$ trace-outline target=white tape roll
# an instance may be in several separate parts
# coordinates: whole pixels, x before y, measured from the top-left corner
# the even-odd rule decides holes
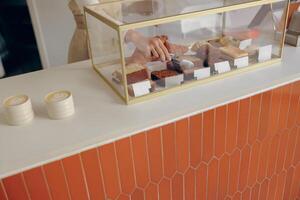
[[[23,125],[28,123],[31,122],[34,117],[34,113],[32,107],[31,101],[29,97],[25,95],[19,95],[15,96],[9,97],[8,98],[4,100],[3,104],[5,112],[5,117],[7,121],[8,124],[17,126],[19,125]]]
[[[61,90],[63,91],[57,91],[49,93],[45,98],[45,102],[48,114],[51,119],[57,119],[57,120],[66,118],[72,116],[75,112],[74,104],[73,99],[71,92]]]

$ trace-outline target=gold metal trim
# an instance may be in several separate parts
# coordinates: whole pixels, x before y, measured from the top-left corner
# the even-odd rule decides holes
[[[120,92],[110,81],[110,80],[107,79],[95,65],[93,65],[93,68],[100,76],[109,87],[112,88],[113,91],[125,102],[126,102],[126,99]]]
[[[127,80],[126,65],[124,49],[124,39],[122,35],[122,31],[118,30],[118,35],[120,52],[122,68],[123,77],[123,81],[124,91],[126,102],[128,105],[129,99]]]
[[[120,25],[116,24],[115,22],[108,19],[104,16],[103,16],[96,12],[92,10],[87,7],[84,7],[84,12],[87,13],[101,21],[103,23],[116,30],[118,30]]]
[[[282,15],[285,17],[285,21],[284,26],[282,31],[283,33],[283,35],[281,39],[281,44],[280,55],[282,59],[283,55],[284,47],[286,35],[286,31],[288,19],[289,9],[291,2],[290,4],[290,0],[289,0],[285,3],[287,4],[286,7],[286,14],[285,11]]]

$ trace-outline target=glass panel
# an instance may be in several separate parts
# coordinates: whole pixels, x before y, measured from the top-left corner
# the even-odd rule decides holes
[[[173,16],[189,13],[197,11],[202,11],[210,9],[219,8],[226,6],[248,3],[253,2],[259,2],[259,0],[132,0],[130,1],[120,1],[112,3],[97,4],[95,5],[89,6],[90,9],[107,18],[119,25],[140,22],[144,22],[142,21]]]
[[[127,80],[130,96],[132,98],[154,92],[158,92],[173,87],[193,82],[244,67],[251,67],[270,60],[274,58],[280,58],[281,53],[284,18],[283,16],[287,3],[279,2],[271,5],[257,6],[240,10],[180,20],[175,22],[141,28],[130,30],[124,33],[124,53],[126,60]],[[142,83],[137,87],[137,83]],[[135,89],[139,91],[135,94]],[[141,89],[143,92],[139,93]]]
[[[119,83],[123,83],[122,76],[122,72],[121,68],[122,68],[119,42],[118,35],[117,31],[113,29],[87,13],[86,12],[86,16],[89,38],[89,42],[93,64],[97,71],[102,74],[103,77],[108,81],[110,85],[116,89],[121,96],[125,97],[123,86]],[[114,73],[118,69],[118,74]]]

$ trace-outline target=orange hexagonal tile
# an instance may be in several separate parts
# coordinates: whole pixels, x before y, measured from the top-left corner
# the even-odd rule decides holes
[[[245,200],[250,200],[251,191],[250,188],[246,188],[242,193],[242,198],[240,199]]]
[[[241,200],[242,196],[243,195],[239,192],[236,192],[234,196],[233,195],[232,200]]]
[[[197,169],[196,172],[196,198],[197,200],[201,200],[206,199],[207,195],[207,165],[205,163],[201,163]]]
[[[258,133],[259,121],[261,105],[262,94],[259,94],[251,97],[250,114],[249,126],[248,141],[249,144],[253,144],[255,141],[257,137]]]
[[[257,139],[261,141],[262,141],[266,138],[268,131],[268,126],[270,114],[270,107],[271,103],[272,91],[268,91],[268,92],[263,93],[262,97],[261,110],[260,118],[259,122],[259,126]]]
[[[137,186],[144,188],[148,183],[149,181],[149,170],[148,165],[149,165],[148,161],[147,148],[146,141],[146,137],[145,133],[141,133],[131,137],[132,145],[133,156],[135,173],[136,177]]]
[[[254,200],[259,200],[259,196],[260,186],[257,182],[252,189],[251,192],[251,199]]]
[[[289,133],[288,142],[287,146],[288,146],[285,159],[284,164],[284,168],[287,169],[292,165],[293,157],[294,157],[294,153],[298,153],[300,152],[295,152],[296,143],[297,139],[297,131],[298,131],[297,127],[294,127]]]
[[[122,194],[116,199],[119,200],[130,200],[129,196],[127,196],[123,194]]]
[[[177,164],[176,161],[176,155],[175,136],[175,126],[172,122],[172,124],[169,124],[162,127],[162,137],[163,155],[164,171],[164,175],[169,178],[171,178],[174,174],[176,171]]]
[[[105,198],[103,182],[102,181],[102,174],[100,168],[98,153],[97,149],[91,149],[93,150],[86,151],[82,153],[81,154],[82,161],[84,170],[85,172],[89,194],[91,199],[103,199]]]
[[[8,200],[8,198],[3,185],[2,181],[0,181],[0,199],[4,200]]]
[[[275,175],[271,178],[269,186],[269,190],[268,194],[267,199],[275,199],[275,192],[276,194],[277,181],[278,177],[279,176]]]
[[[200,164],[201,160],[202,138],[202,114],[198,114],[200,115],[197,115],[190,117],[190,162],[191,166],[195,168],[196,167]]]
[[[233,152],[236,146],[237,142],[237,138],[238,120],[238,116],[239,102],[236,102],[228,104],[227,116],[228,116],[227,120],[226,139],[226,152],[231,153]]]
[[[249,125],[250,109],[250,98],[247,98],[240,101],[239,111],[238,122],[238,127],[237,142],[237,146],[241,149],[246,145],[247,141]]]
[[[30,195],[30,199],[33,200],[39,200],[43,199],[44,200],[48,200],[50,199],[50,195],[48,191],[43,173],[41,167],[38,167],[24,172],[24,178],[28,191]]]
[[[181,174],[177,173],[176,173],[172,179],[171,182],[172,199],[173,200],[183,200],[184,198],[184,193],[183,176]]]
[[[113,142],[112,144],[108,144],[101,147],[97,150],[99,151],[100,163],[102,170],[103,174],[104,186],[107,198],[116,199],[114,198],[118,197],[121,192],[119,176],[117,166],[116,154],[114,144]]]
[[[88,199],[88,191],[86,191],[84,176],[82,166],[81,168],[81,163],[79,155],[77,154],[78,155],[71,156],[64,159],[62,161],[65,174],[68,185],[69,190],[71,197],[71,199],[76,199],[81,200]]]
[[[289,135],[287,130],[283,132],[280,136],[280,142],[278,154],[277,159],[276,168],[276,172],[279,173],[280,173],[284,166],[284,163],[287,149],[288,141],[288,137]]]
[[[29,197],[27,193],[23,179],[21,174],[17,174],[3,179],[3,183],[9,199],[14,200],[29,200]]]
[[[232,196],[237,191],[238,187],[239,174],[240,160],[240,152],[237,148],[230,157],[230,167],[229,180],[228,191],[228,195]]]
[[[297,139],[296,144],[294,156],[293,160],[293,164],[296,165],[300,162],[300,154],[295,152],[300,152],[300,128],[298,127]]]
[[[257,180],[260,182],[262,182],[265,177],[266,177],[267,171],[268,153],[269,155],[270,145],[271,141],[270,140],[266,140],[262,142],[261,145],[259,160],[258,172],[257,176]]]
[[[133,191],[135,187],[134,170],[133,166],[133,162],[131,146],[130,139],[126,138],[115,142],[116,152],[116,154],[119,172],[121,187],[123,193],[127,194],[131,194]]]
[[[202,151],[203,149],[202,160],[206,162],[207,162],[212,158],[214,151],[214,129],[215,123],[214,125],[215,110],[211,110],[204,113],[203,114],[203,141],[202,145],[203,145]]]
[[[217,159],[214,159],[210,161],[208,165],[208,171],[207,188],[207,199],[217,199],[218,175],[218,165],[219,163]]]
[[[61,161],[57,161],[43,166],[45,173],[46,178],[50,191],[51,195],[53,200],[67,199],[71,198],[69,196],[69,192],[65,178],[65,175],[62,166]]]
[[[158,193],[157,184],[150,183],[145,190],[145,199],[148,200],[158,200]]]
[[[280,109],[279,122],[278,120],[279,131],[281,131],[285,128],[287,127],[287,121],[289,108],[289,104],[291,97],[291,90],[292,86],[293,85],[289,84],[282,87],[283,89],[282,97],[281,102]]]
[[[218,199],[221,200],[225,198],[227,194],[228,185],[229,169],[229,156],[226,154],[222,156],[219,162],[219,169],[218,192]]]
[[[216,109],[216,114],[215,119],[216,117],[215,128],[215,139],[214,148],[215,156],[220,157],[225,153],[226,149],[226,132],[227,114],[227,106],[225,105],[226,106],[222,106]]]
[[[194,200],[195,198],[195,191],[196,187],[195,186],[196,182],[195,184],[195,170],[190,168],[189,168],[187,172],[184,175],[184,185],[185,191],[184,189],[185,196],[185,200]]]
[[[267,179],[265,179],[261,184],[259,195],[259,200],[267,200],[267,198],[269,187],[269,180]]]
[[[280,87],[281,88],[277,88],[272,91],[272,96],[270,108],[269,123],[268,121],[267,135],[270,135],[268,136],[274,135],[278,133],[278,123],[280,110],[280,106],[282,94],[282,88]]]
[[[294,175],[292,181],[290,195],[290,199],[296,199],[298,195],[298,193],[300,189],[300,164],[297,164],[299,165],[295,168]]]
[[[269,178],[274,175],[275,171],[276,164],[278,151],[279,149],[279,141],[280,137],[277,133],[277,135],[274,135],[271,141],[271,144],[269,154],[267,159],[268,159],[267,173],[267,177],[269,177]]]
[[[275,200],[282,200],[283,198],[284,189],[285,181],[287,173],[284,171],[283,171],[279,174],[278,178],[277,185],[275,192],[276,190],[275,195]]]
[[[246,187],[247,186],[249,170],[250,158],[250,147],[248,146],[246,146],[242,149],[241,154],[240,168],[239,177],[239,191],[243,191]]]
[[[144,200],[144,192],[140,189],[134,189],[136,190],[132,193],[131,198],[131,200]]]
[[[159,187],[159,199],[167,200],[171,200],[171,181],[168,179],[164,178],[160,183],[158,187]]]
[[[176,124],[176,146],[177,164],[177,170],[183,173],[186,171],[189,166],[189,123],[188,119],[182,119],[184,120],[177,121]]]
[[[150,173],[150,177],[153,182],[158,183],[162,177],[163,175],[162,155],[161,138],[161,130],[160,128],[156,128],[149,131],[148,132],[146,136],[147,136],[148,151],[149,161]]]

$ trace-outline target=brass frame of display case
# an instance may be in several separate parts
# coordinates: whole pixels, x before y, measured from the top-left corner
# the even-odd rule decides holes
[[[225,73],[218,74],[202,79],[193,81],[159,91],[157,91],[138,97],[134,97],[130,99],[128,91],[127,77],[125,71],[126,66],[123,46],[124,44],[124,40],[122,36],[122,33],[128,30],[161,24],[169,23],[188,18],[196,17],[215,14],[221,13],[225,13],[231,11],[265,5],[274,3],[283,2],[282,0],[258,0],[252,2],[237,4],[221,7],[187,13],[171,16],[138,22],[125,24],[126,25],[119,24],[114,20],[108,19],[105,17],[89,8],[89,6],[84,7],[85,21],[86,27],[88,34],[87,38],[88,38],[89,53],[92,63],[94,69],[122,100],[128,105],[143,102],[150,99],[178,91],[198,85],[222,79],[245,72],[252,71],[256,69],[269,66],[273,64],[278,63],[282,60],[284,44],[286,33],[284,29],[281,40],[280,57],[278,58],[273,58],[270,60],[259,63],[253,64],[243,68],[235,69]],[[89,30],[87,24],[87,17],[86,13],[87,13],[96,18],[105,24],[114,29],[118,32],[119,46],[120,55],[121,59],[121,64],[123,76],[123,83],[119,83],[124,87],[124,97],[120,92],[100,71],[95,64],[93,60],[91,47],[91,43],[89,35]],[[289,6],[290,0],[286,0],[286,7],[283,14],[284,20],[284,26],[286,30],[287,24],[287,15],[289,11]],[[95,4],[98,6],[109,4],[106,1],[105,3]],[[109,3],[116,3],[121,2],[118,0],[110,2]],[[102,65],[101,67],[106,67]]]

